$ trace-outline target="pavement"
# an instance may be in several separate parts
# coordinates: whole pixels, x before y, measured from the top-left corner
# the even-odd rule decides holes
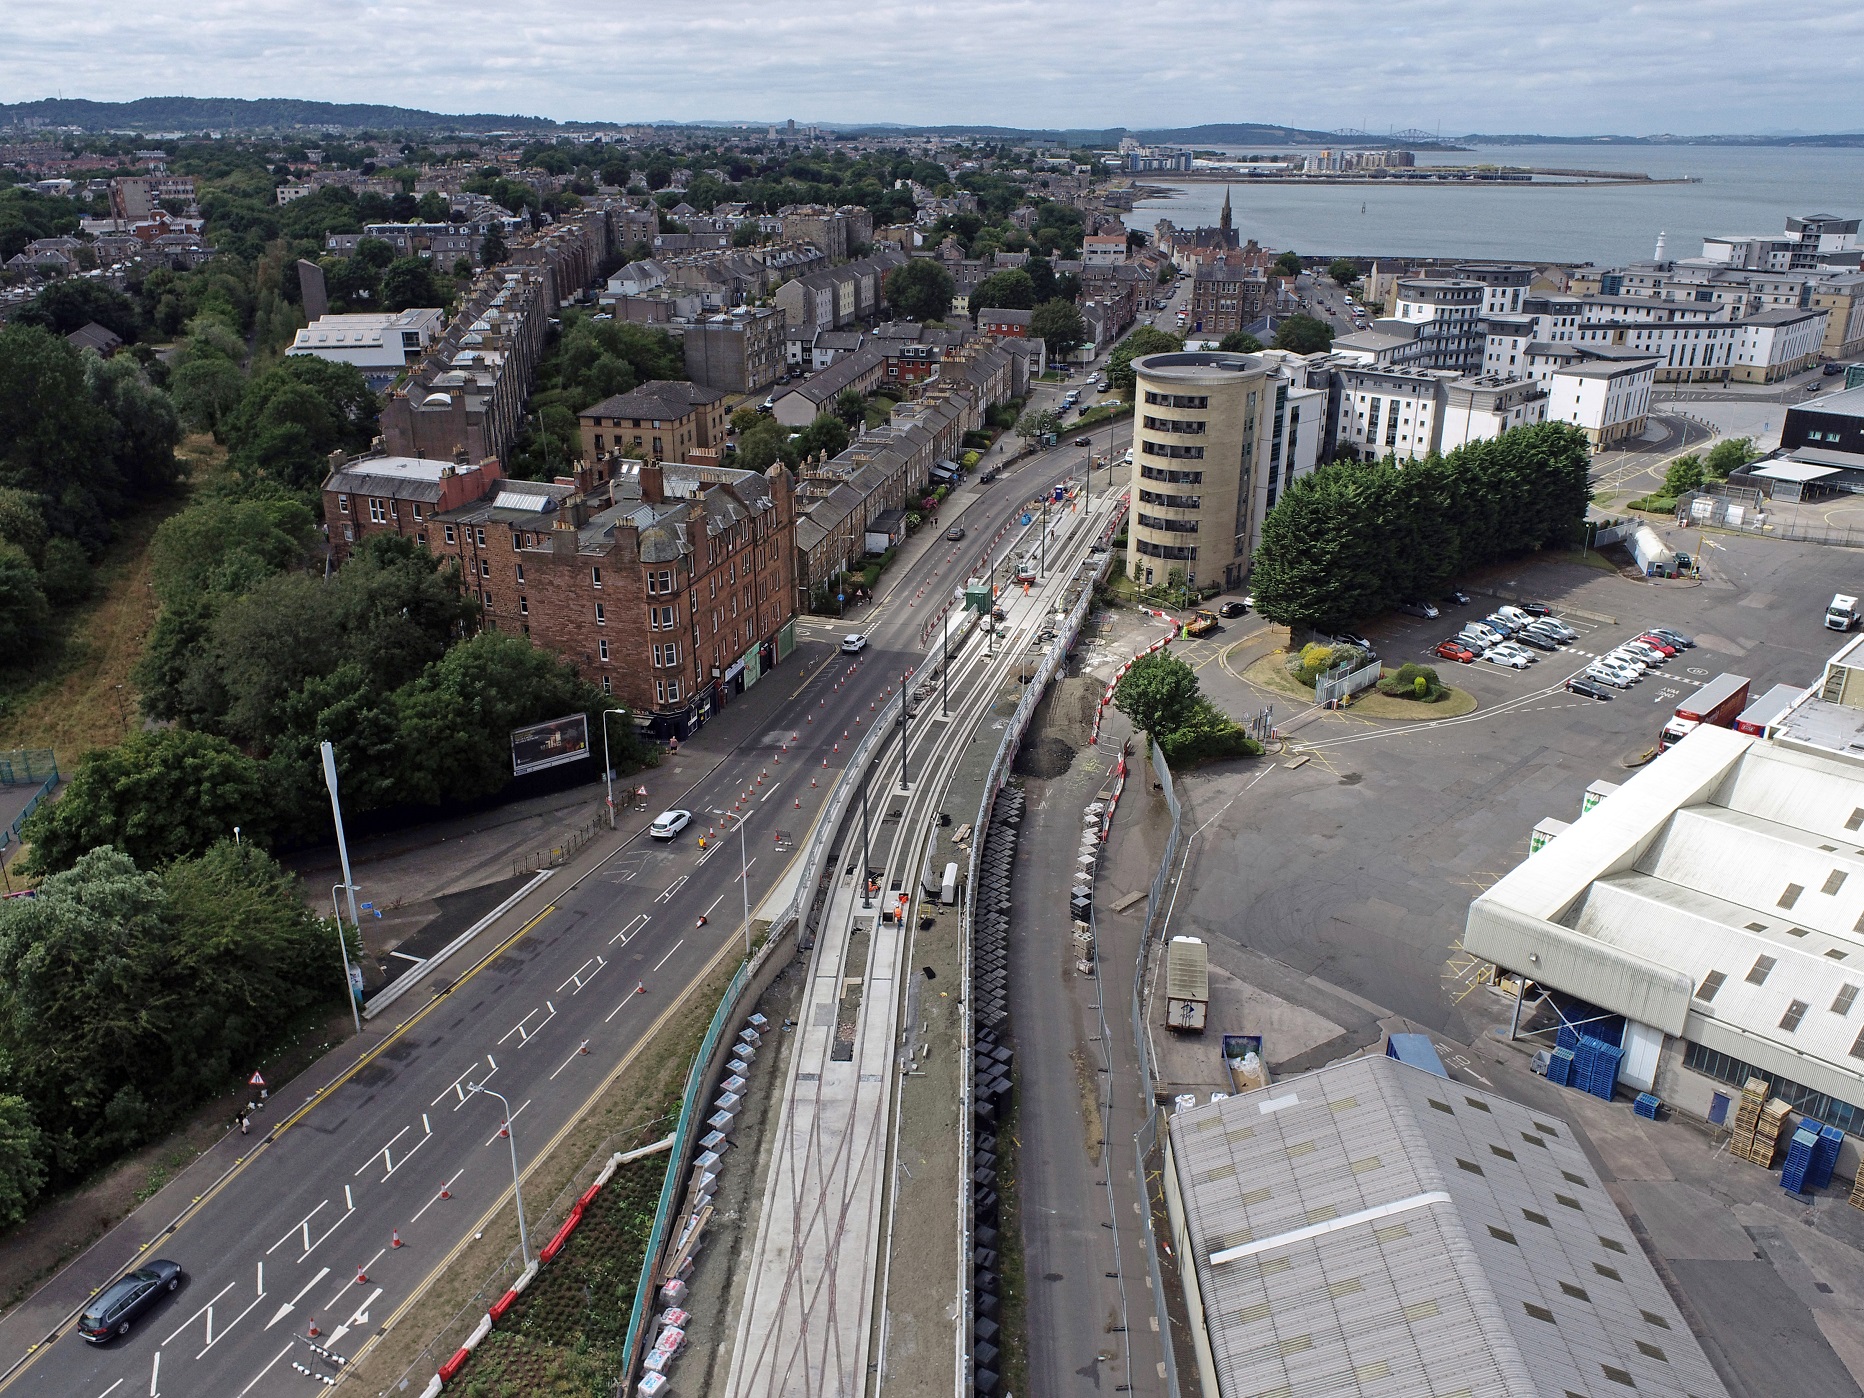
[[[697,850],[696,831],[663,846],[629,826],[596,839],[442,964],[429,964],[405,999],[292,1083],[276,1084],[250,1138],[232,1135],[0,1321],[0,1390],[93,1398],[106,1392],[297,1393],[319,1386],[291,1366],[303,1359],[306,1322],[317,1316],[328,1346],[353,1362],[457,1260],[510,1202],[513,1174],[498,1099],[467,1092],[468,1083],[506,1094],[521,1172],[531,1173],[692,991],[739,952],[737,861]],[[776,886],[805,838],[857,733],[900,670],[913,662],[927,601],[961,580],[991,528],[1049,479],[1078,471],[1084,452],[1067,447],[1035,458],[969,503],[974,538],[959,547],[922,530],[890,571],[884,596],[849,619],[807,619],[797,656],[736,702],[652,775],[658,805],[747,811],[752,845],[748,884],[754,905]],[[71,1336],[68,1318],[96,1288],[152,1252],[180,1261],[190,1279],[127,1337],[95,1349]],[[834,652],[832,638],[858,625],[873,638],[858,660]]]

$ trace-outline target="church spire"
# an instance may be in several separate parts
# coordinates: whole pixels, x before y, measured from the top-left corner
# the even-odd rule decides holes
[[[1232,213],[1230,191],[1230,187],[1226,185],[1225,198],[1222,207],[1220,218],[1220,228],[1226,232],[1232,229]]]

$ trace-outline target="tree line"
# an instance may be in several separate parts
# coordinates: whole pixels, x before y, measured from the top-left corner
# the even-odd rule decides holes
[[[1589,505],[1589,446],[1583,431],[1561,422],[1517,427],[1501,435],[1420,460],[1334,461],[1292,483],[1265,520],[1250,579],[1258,611],[1273,622],[1331,630],[1385,610],[1403,599],[1438,597],[1462,572],[1519,554],[1570,545]]]

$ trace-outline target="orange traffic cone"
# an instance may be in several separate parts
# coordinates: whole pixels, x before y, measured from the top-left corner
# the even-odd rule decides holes
[[[404,1246],[403,1242],[399,1236],[398,1230],[391,1230],[391,1249],[398,1249]]]
[[[314,1316],[309,1319],[308,1335],[311,1339],[317,1337],[322,1334]]]

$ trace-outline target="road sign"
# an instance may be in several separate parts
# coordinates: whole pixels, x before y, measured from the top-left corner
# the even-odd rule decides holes
[[[845,594],[838,592],[837,597],[838,602],[845,602],[846,598]]]
[[[265,1081],[261,1073],[256,1071],[249,1077],[249,1085],[256,1087],[265,1087]]]

